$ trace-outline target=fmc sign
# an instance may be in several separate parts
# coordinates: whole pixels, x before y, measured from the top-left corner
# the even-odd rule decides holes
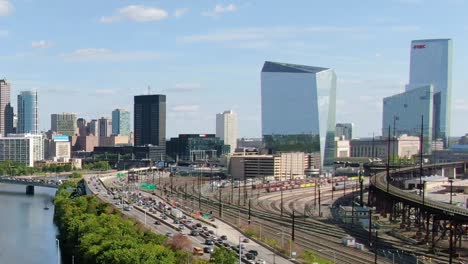
[[[414,45],[413,48],[414,49],[422,49],[426,48],[426,45],[424,44],[416,44],[418,45]]]

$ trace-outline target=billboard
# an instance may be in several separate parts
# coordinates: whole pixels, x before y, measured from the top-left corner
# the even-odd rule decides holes
[[[65,135],[55,135],[52,137],[53,141],[58,142],[69,142],[69,136]]]

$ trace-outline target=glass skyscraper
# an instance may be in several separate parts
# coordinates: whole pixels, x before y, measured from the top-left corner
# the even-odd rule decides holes
[[[112,134],[115,135],[122,135],[129,136],[130,134],[130,112],[124,109],[115,109],[112,113]]]
[[[421,118],[423,115],[423,125],[424,147],[423,151],[427,153],[431,152],[431,144],[433,140],[442,139],[447,147],[450,134],[451,106],[452,66],[452,40],[448,39],[432,39],[430,40],[415,40],[411,42],[411,46],[410,79],[405,92],[400,94],[384,98],[382,128],[382,134],[388,137],[388,128],[390,125],[390,133],[397,135],[406,134],[416,136],[420,136],[421,132]]]
[[[17,104],[18,106],[18,114],[17,133],[21,134],[26,133],[38,134],[38,100],[37,91],[22,91],[18,96]]]
[[[262,134],[265,146],[270,152],[305,152],[309,153],[320,152],[323,166],[332,165],[334,160],[334,148],[336,104],[336,75],[333,69],[273,62],[266,61],[261,72],[261,97],[262,119]]]
[[[166,95],[141,95],[134,97],[134,145],[137,146],[149,145],[158,146],[165,149],[166,143]]]

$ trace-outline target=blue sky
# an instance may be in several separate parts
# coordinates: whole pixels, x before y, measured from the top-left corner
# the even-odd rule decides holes
[[[65,1],[61,0],[0,0],[0,78],[6,77],[12,84],[12,102],[16,105],[16,96],[20,90],[39,89],[40,129],[50,129],[50,113],[73,112],[88,119],[109,116],[114,108],[127,108],[132,111],[133,95],[146,93],[149,84],[153,93],[167,93],[168,107],[168,137],[183,133],[215,133],[215,113],[231,108],[239,114],[239,136],[256,137],[260,136],[260,72],[263,62],[267,60],[334,68],[338,77],[337,122],[354,122],[356,136],[380,135],[382,98],[403,91],[408,80],[410,43],[413,39],[436,38],[452,38],[454,42],[453,109],[452,131],[455,136],[466,133],[466,117],[468,113],[468,93],[464,92],[468,84],[468,20],[466,16],[468,2],[464,0],[415,0],[269,1],[265,0],[235,1],[174,0],[170,1],[96,0]]]

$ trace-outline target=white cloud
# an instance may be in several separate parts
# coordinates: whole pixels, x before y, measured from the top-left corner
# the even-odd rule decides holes
[[[236,5],[232,4],[227,5],[225,6],[218,4],[214,7],[214,9],[210,11],[206,11],[201,14],[204,16],[213,17],[217,17],[223,13],[230,12],[234,12],[238,10],[238,8]]]
[[[39,40],[41,41],[33,41],[31,45],[34,48],[47,48],[52,46],[52,43],[49,42],[44,40]]]
[[[8,1],[10,0],[0,0],[0,17],[2,16],[6,16],[10,15],[13,11],[14,10],[13,5]]]
[[[198,105],[178,105],[171,108],[171,111],[176,112],[198,112],[200,110],[200,106]]]
[[[78,49],[70,53],[60,54],[60,58],[61,57],[66,60],[71,61],[124,61],[147,60],[156,60],[161,57],[160,53],[149,51],[125,51],[121,52],[115,51],[109,49],[101,48],[85,48],[83,49]]]
[[[101,17],[100,21],[103,23],[110,23],[124,20],[128,20],[138,22],[146,22],[159,21],[164,19],[168,17],[168,12],[162,9],[155,7],[149,7],[141,5],[130,5],[119,9],[116,15],[112,16],[107,16]]]
[[[189,12],[189,9],[187,8],[179,8],[181,9],[176,9],[174,13],[174,16],[178,18],[183,16]]]
[[[201,84],[197,83],[176,83],[173,88],[170,88],[165,91],[167,92],[192,92],[201,89]]]
[[[254,28],[247,28],[233,29],[205,34],[192,35],[180,37],[179,41],[191,43],[196,42],[220,42],[243,41],[255,41],[273,39],[283,39],[298,36],[304,36],[305,34],[328,33],[356,33],[365,31],[365,28],[355,27],[318,26],[312,26],[310,27],[280,27],[264,28],[260,27]]]

